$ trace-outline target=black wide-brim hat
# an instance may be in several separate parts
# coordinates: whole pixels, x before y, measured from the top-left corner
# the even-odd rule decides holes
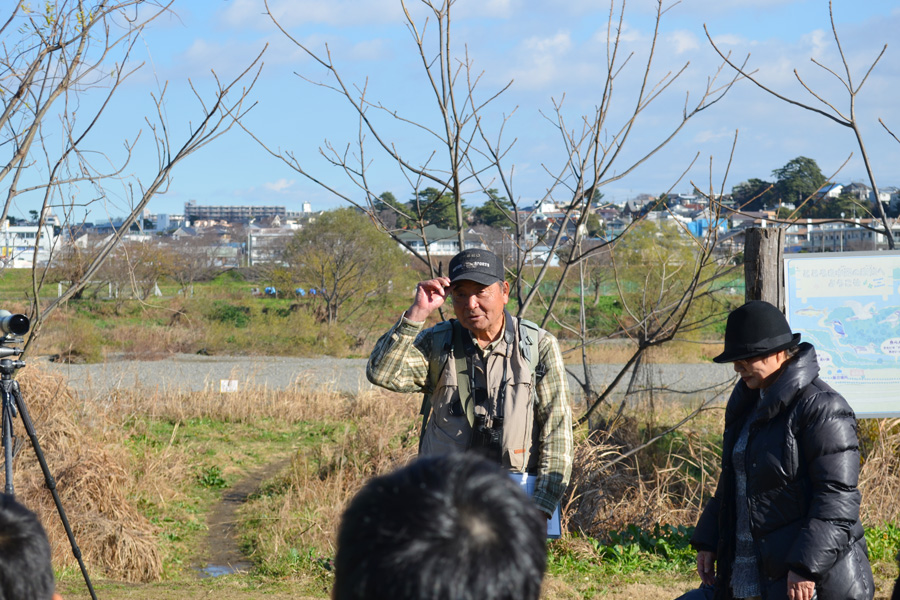
[[[801,334],[792,332],[783,313],[776,306],[764,301],[755,300],[747,303],[731,312],[727,320],[725,335],[724,352],[712,359],[717,363],[725,363],[767,355],[799,345]]]

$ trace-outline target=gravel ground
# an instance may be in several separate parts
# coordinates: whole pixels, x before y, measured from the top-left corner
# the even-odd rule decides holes
[[[47,371],[66,374],[72,387],[87,396],[100,396],[115,388],[137,388],[162,392],[220,390],[223,382],[236,382],[237,390],[248,387],[265,387],[271,389],[287,389],[300,385],[326,386],[338,392],[354,393],[372,388],[365,378],[365,359],[304,358],[288,357],[252,357],[176,355],[169,358],[153,361],[120,360],[88,365],[51,363],[43,357],[27,361]],[[731,365],[705,364],[674,364],[654,365],[639,386],[667,387],[684,392],[710,387],[733,379]],[[591,371],[595,386],[601,389],[610,383],[621,367],[617,365],[594,365]],[[578,403],[580,386],[570,373],[570,386]],[[579,374],[578,380],[583,380],[583,369],[572,366]]]

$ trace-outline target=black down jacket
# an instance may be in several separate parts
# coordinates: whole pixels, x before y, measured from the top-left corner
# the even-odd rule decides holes
[[[804,342],[773,385],[767,389],[755,421],[750,425],[746,456],[746,473],[751,532],[757,553],[762,599],[769,600],[787,599],[787,576],[789,569],[816,582],[817,600],[872,600],[875,590],[862,527],[859,519],[860,493],[857,488],[860,461],[855,415],[843,397],[817,377],[819,370],[813,346]],[[732,455],[737,436],[759,401],[759,393],[739,381],[726,406],[722,471],[715,496],[704,508],[691,543],[696,549],[714,551],[717,557],[715,600],[731,600],[730,575],[735,549],[735,476]]]

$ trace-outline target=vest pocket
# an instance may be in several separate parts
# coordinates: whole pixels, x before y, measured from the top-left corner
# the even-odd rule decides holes
[[[530,381],[509,386],[504,409],[503,452],[503,461],[505,466],[514,471],[523,472],[527,470],[534,450],[533,441],[534,411],[532,397],[533,386]]]
[[[459,395],[456,386],[439,386],[432,395],[431,399],[432,407],[432,412],[423,435],[421,454],[426,455],[437,455],[463,451],[467,450],[471,436],[471,429],[466,418],[464,411],[453,410],[453,404],[459,404]]]

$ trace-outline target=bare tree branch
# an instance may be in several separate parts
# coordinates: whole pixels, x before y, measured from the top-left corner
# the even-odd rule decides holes
[[[737,66],[718,48],[706,26],[704,28],[708,41],[721,58],[738,73],[769,94],[778,99],[789,104],[820,115],[840,125],[852,130],[865,167],[868,179],[872,187],[875,199],[876,211],[884,227],[883,234],[886,238],[890,249],[895,249],[895,242],[890,224],[879,197],[879,192],[876,180],[861,132],[856,112],[856,100],[864,84],[887,49],[886,44],[867,69],[858,86],[853,85],[852,73],[841,43],[834,18],[832,1],[829,0],[829,13],[832,32],[843,67],[844,75],[840,75],[834,70],[814,60],[812,62],[825,70],[839,80],[847,92],[849,103],[849,117],[844,113],[809,87],[795,70],[795,77],[804,89],[820,102],[832,110],[834,114],[790,98],[776,91],[762,83],[754,72],[747,72],[744,66]]]

